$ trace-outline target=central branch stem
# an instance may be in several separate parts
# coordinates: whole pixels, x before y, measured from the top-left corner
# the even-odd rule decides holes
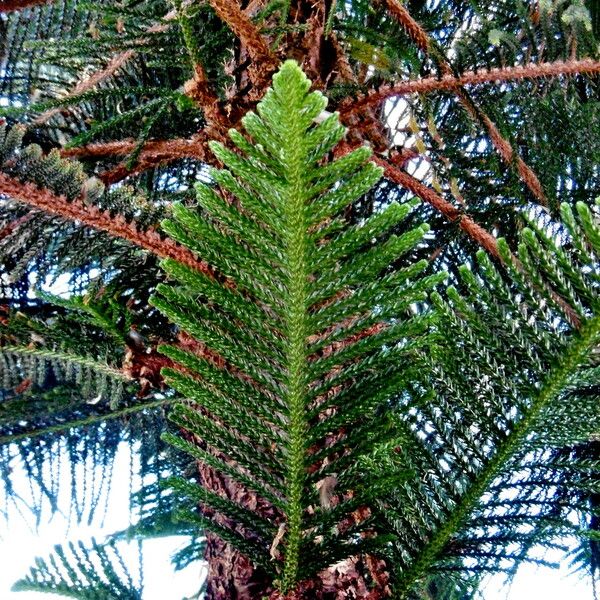
[[[305,410],[306,392],[306,315],[308,299],[307,248],[307,232],[303,183],[301,174],[305,168],[304,162],[306,157],[301,146],[289,145],[285,149],[289,168],[285,204],[288,238],[287,243],[289,320],[287,334],[288,342],[287,359],[289,372],[287,389],[289,412],[289,468],[286,487],[289,491],[287,544],[282,586],[284,592],[288,592],[297,582],[300,546],[302,537],[302,525],[303,511],[302,498],[305,478],[304,447],[307,431]],[[299,130],[296,135],[290,135],[290,139],[299,139],[302,134]],[[299,127],[297,123],[290,123],[290,129]]]

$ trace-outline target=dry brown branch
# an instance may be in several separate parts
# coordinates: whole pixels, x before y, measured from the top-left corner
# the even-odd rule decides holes
[[[98,207],[86,205],[82,199],[77,199],[69,202],[64,196],[58,196],[45,189],[41,189],[30,183],[23,183],[0,172],[0,194],[41,210],[49,214],[105,232],[115,237],[126,240],[135,245],[161,258],[172,258],[183,264],[212,276],[212,271],[206,263],[196,258],[192,252],[178,245],[170,238],[162,239],[158,232],[151,228],[144,231],[140,230],[134,222],[129,222],[121,215],[113,216],[108,212],[101,211]]]
[[[0,2],[0,13],[5,13],[17,11],[36,6],[49,3],[53,0],[5,0]]]
[[[377,105],[389,98],[414,93],[430,93],[436,91],[456,91],[468,85],[473,85],[549,77],[556,77],[561,75],[590,74],[600,73],[600,61],[589,59],[565,61],[560,61],[503,68],[497,68],[475,72],[469,71],[457,77],[449,74],[440,78],[432,77],[406,81],[390,86],[384,86],[376,90],[372,90],[365,96],[356,100],[346,100],[342,109],[343,114],[353,114],[361,111],[364,107]]]
[[[257,80],[265,80],[268,75],[274,70],[278,62],[276,56],[270,49],[267,43],[251,20],[241,9],[237,0],[209,0],[210,5],[212,6],[216,13],[232,30],[246,48],[254,63],[253,67],[256,73]]]
[[[389,12],[396,18],[406,31],[410,37],[425,54],[427,54],[429,49],[429,38],[427,34],[417,22],[413,18],[405,7],[401,4],[399,0],[385,0]]]
[[[458,226],[473,240],[493,256],[502,262],[504,262],[499,252],[496,238],[467,215],[458,209],[433,190],[412,176],[379,157],[374,157],[372,160],[384,169],[384,175],[392,181],[404,187],[432,206],[452,222],[458,222]],[[580,320],[573,308],[558,294],[549,288],[547,291],[564,312],[567,319],[575,328],[579,328]],[[517,258],[513,256],[512,261],[516,268],[522,271],[523,267]]]
[[[539,180],[534,172],[513,149],[509,142],[502,137],[498,129],[480,108],[476,107],[462,87],[458,87],[455,92],[459,100],[473,120],[481,125],[486,129],[495,148],[507,165],[512,166],[514,161],[516,162],[517,170],[523,181],[531,192],[542,205],[547,206],[548,203]],[[427,40],[426,50],[430,45],[430,38],[418,23],[411,18],[409,27],[405,24],[406,18],[410,16],[407,11],[405,15],[390,7],[390,4],[400,6],[396,0],[386,0],[390,12],[399,19],[411,37],[419,47],[423,49],[423,40]],[[452,76],[452,69],[448,60],[436,52],[433,57],[443,77]],[[568,64],[574,61],[561,64]]]
[[[149,141],[144,144],[141,153],[144,157],[167,161],[179,158],[195,158],[202,161],[206,154],[205,144],[206,136],[198,134],[189,139],[180,138],[168,140]],[[96,158],[100,159],[115,156],[125,156],[134,151],[138,143],[134,140],[130,139],[111,142],[91,144],[79,147],[60,150],[63,158]]]
[[[459,227],[472,239],[496,258],[500,258],[496,238],[473,220],[433,190],[411,175],[378,157],[374,157],[373,161],[383,168],[385,177],[394,182],[404,187],[432,206],[452,222],[458,222]]]
[[[130,168],[123,163],[101,174],[100,178],[107,184],[114,183],[123,179],[128,176],[162,164],[166,164],[184,158],[190,158],[201,161],[209,160],[210,156],[206,151],[206,135],[202,133],[196,135],[189,139],[183,139],[163,140],[146,142],[141,151],[138,160],[134,166]],[[137,146],[137,142],[133,140],[124,140],[112,142],[92,144],[83,147],[66,149],[61,151],[61,156],[68,158],[96,158],[100,159],[115,156],[126,156],[135,150]]]

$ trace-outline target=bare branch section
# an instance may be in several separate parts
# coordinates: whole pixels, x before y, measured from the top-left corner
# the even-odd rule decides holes
[[[195,158],[199,160],[204,160],[206,156],[205,143],[205,136],[196,135],[189,139],[180,138],[169,140],[148,141],[142,146],[141,156],[150,159],[154,159],[158,162],[166,162],[180,158]],[[66,158],[84,158],[101,159],[116,156],[126,156],[135,150],[138,144],[136,140],[129,139],[111,142],[91,144],[79,147],[65,149],[61,150],[61,157]]]
[[[5,0],[0,2],[0,13],[6,13],[13,12],[40,5],[49,3],[53,0]]]
[[[250,56],[256,64],[257,70],[264,70],[265,74],[277,65],[277,58],[271,50],[263,37],[247,15],[241,9],[237,0],[209,0],[209,2],[218,16],[227,24],[244,45],[247,49]]]
[[[550,77],[557,77],[563,75],[590,74],[600,74],[600,62],[592,59],[565,61],[560,61],[503,68],[497,68],[475,72],[469,71],[458,77],[448,74],[440,78],[432,77],[402,82],[391,86],[384,86],[376,90],[371,90],[369,94],[357,100],[348,100],[349,107],[342,109],[342,114],[353,114],[367,107],[379,104],[388,98],[415,93],[430,93],[436,91],[456,91],[466,86]]]
[[[171,258],[190,267],[212,276],[212,271],[206,263],[196,258],[192,252],[178,245],[170,238],[162,239],[158,232],[152,228],[144,231],[139,230],[134,222],[127,222],[122,215],[114,216],[93,206],[87,206],[81,198],[70,202],[64,197],[55,195],[47,190],[41,189],[30,183],[22,183],[15,179],[0,173],[0,194],[41,210],[47,213],[108,233],[113,236],[127,241],[162,258]]]

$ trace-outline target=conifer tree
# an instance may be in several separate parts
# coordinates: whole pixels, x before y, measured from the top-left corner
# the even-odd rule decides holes
[[[595,578],[597,570],[598,448],[599,417],[596,354],[600,326],[597,295],[600,228],[595,200],[599,188],[598,5],[594,2],[408,2],[204,1],[84,3],[80,0],[1,0],[0,135],[0,368],[3,378],[0,414],[3,479],[10,499],[10,460],[19,452],[46,501],[57,497],[42,466],[62,446],[68,449],[101,447],[100,465],[107,466],[120,439],[141,440],[143,470],[158,478],[139,495],[143,518],[130,533],[156,535],[179,530],[197,539],[206,532],[202,553],[208,564],[207,598],[455,598],[471,596],[484,572],[506,571],[510,577],[536,546],[555,547],[566,535],[577,536],[576,565]],[[115,570],[111,545],[60,549],[56,558],[40,562],[20,586],[100,599],[113,584],[115,597],[140,597],[133,578]],[[69,293],[55,296],[42,289],[62,276]],[[94,552],[106,575],[80,568]],[[88,517],[98,499],[91,490],[87,512],[79,507],[76,518]],[[61,582],[57,563],[70,573],[70,582]]]

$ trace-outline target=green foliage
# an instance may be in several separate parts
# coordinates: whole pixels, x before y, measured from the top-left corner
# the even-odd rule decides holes
[[[273,80],[273,87],[258,106],[258,114],[250,113],[242,120],[254,143],[232,131],[231,138],[243,153],[236,154],[215,143],[211,148],[228,169],[211,174],[219,186],[237,195],[242,207],[235,212],[210,186],[198,186],[198,200],[206,216],[179,205],[173,208],[173,219],[162,226],[176,240],[205,256],[232,285],[225,287],[171,260],[162,265],[178,285],[160,285],[152,303],[187,333],[216,351],[230,367],[220,372],[204,358],[164,346],[163,351],[186,369],[165,370],[166,381],[194,404],[176,406],[170,418],[209,444],[208,452],[191,449],[192,455],[222,470],[276,505],[278,520],[263,520],[243,507],[200,488],[184,488],[198,500],[246,527],[253,540],[231,530],[226,535],[246,550],[253,547],[253,560],[279,572],[281,589],[287,590],[331,563],[362,548],[355,535],[365,525],[338,532],[335,526],[362,504],[373,504],[410,475],[402,468],[376,486],[356,487],[355,479],[341,476],[348,464],[376,462],[393,455],[393,445],[401,442],[402,430],[378,414],[394,393],[389,383],[401,379],[400,362],[427,340],[428,314],[410,315],[410,305],[420,300],[441,277],[420,278],[424,263],[380,278],[391,263],[418,244],[428,230],[424,225],[399,237],[388,232],[410,212],[411,205],[395,205],[359,225],[348,227],[342,217],[343,210],[378,181],[381,172],[366,160],[369,154],[364,148],[329,163],[322,160],[345,133],[335,114],[316,126],[313,121],[325,108],[326,100],[319,92],[308,93],[309,82],[293,61],[285,63]],[[332,509],[318,503],[318,483],[338,472],[335,494],[342,498],[354,489],[356,496]],[[280,560],[270,561],[269,551],[281,522],[286,533],[277,550]],[[344,427],[356,428],[354,446],[343,435],[335,445],[328,441]],[[389,325],[380,331],[364,333],[385,318]],[[218,451],[234,461],[235,467],[211,454]]]
[[[581,489],[596,490],[596,463],[557,460],[556,450],[587,443],[599,426],[594,401],[564,402],[575,382],[584,375],[600,335],[597,275],[600,230],[590,209],[578,203],[576,218],[567,203],[562,206],[563,232],[558,239],[543,225],[523,229],[516,263],[503,240],[498,243],[507,269],[499,271],[484,252],[478,254],[478,268],[462,266],[457,288],[433,296],[434,310],[411,311],[444,276],[422,276],[423,262],[392,271],[388,265],[420,243],[428,228],[421,226],[398,237],[388,232],[408,214],[412,205],[393,205],[360,224],[350,226],[342,216],[344,208],[376,182],[378,176],[363,148],[330,163],[323,159],[344,134],[335,114],[318,125],[313,123],[326,104],[293,62],[286,62],[257,111],[242,120],[252,142],[233,130],[230,134],[239,154],[213,143],[212,149],[228,169],[212,172],[213,179],[241,202],[235,211],[211,186],[198,186],[198,201],[205,214],[177,205],[163,228],[175,239],[205,257],[228,282],[226,286],[171,260],[162,264],[175,284],[159,286],[152,303],[188,334],[225,360],[217,367],[209,357],[169,347],[162,350],[181,367],[165,370],[166,381],[189,401],[174,408],[171,420],[206,443],[206,449],[169,437],[176,446],[258,494],[273,508],[264,515],[203,488],[176,481],[174,490],[228,518],[229,527],[201,516],[197,523],[212,529],[272,573],[284,592],[342,558],[368,551],[390,559],[396,593],[405,598],[432,572],[503,570],[525,557],[532,542],[548,544],[567,531],[577,533],[568,516],[581,508]],[[369,507],[370,518],[347,525],[348,516],[361,507]],[[556,489],[563,499],[557,512]]]
[[[0,198],[0,296],[28,317],[18,340],[20,356],[36,355],[40,372],[51,373],[45,353],[77,352],[80,368],[89,357],[111,369],[119,364],[126,324],[118,309],[135,297],[136,322],[151,339],[173,339],[177,326],[222,355],[216,363],[176,347],[164,350],[179,366],[167,374],[186,402],[174,415],[175,424],[202,433],[208,448],[171,435],[172,443],[263,497],[273,511],[237,531],[253,516],[187,484],[177,488],[191,498],[190,522],[207,523],[194,512],[198,500],[232,517],[219,532],[285,577],[284,587],[294,578],[294,545],[299,546],[300,575],[367,547],[396,566],[393,584],[420,597],[468,597],[483,569],[513,571],[537,542],[550,548],[557,534],[585,534],[577,557],[586,570],[597,570],[597,367],[586,327],[595,318],[597,290],[596,217],[580,205],[597,194],[599,152],[598,82],[591,76],[469,86],[468,97],[537,173],[547,200],[532,197],[514,165],[502,163],[483,125],[466,112],[454,93],[435,93],[388,102],[382,114],[406,104],[397,123],[390,122],[389,155],[423,145],[426,151],[408,164],[444,196],[488,230],[505,236],[504,259],[521,243],[518,265],[508,271],[475,256],[476,245],[426,203],[412,205],[412,193],[384,179],[370,190],[359,170],[369,157],[364,148],[333,163],[318,159],[339,135],[333,118],[322,130],[323,146],[309,159],[301,177],[316,225],[305,242],[316,249],[302,268],[311,296],[305,319],[291,317],[288,204],[290,155],[279,153],[300,135],[272,125],[283,114],[271,97],[267,116],[250,117],[245,125],[255,145],[233,132],[241,154],[215,149],[229,170],[208,174],[202,162],[187,159],[151,169],[104,193],[92,178],[89,201],[149,226],[169,216],[168,232],[218,268],[216,281],[170,261],[165,266],[171,285],[160,285],[157,300],[172,324],[144,304],[165,277],[151,260],[122,243]],[[8,122],[28,126],[26,141],[40,144],[18,149],[19,126],[1,134],[5,172],[74,198],[90,186],[88,175],[109,170],[122,160],[133,167],[145,140],[189,136],[205,125],[203,114],[181,92],[199,62],[220,101],[246,85],[245,58],[234,35],[206,3],[180,3],[177,19],[163,20],[174,6],[161,0],[96,3],[58,0],[0,17],[0,95]],[[432,39],[427,53],[422,52],[381,1],[330,2],[325,28],[347,52],[356,83],[332,76],[323,85],[334,103],[383,83],[439,73],[439,57],[448,57],[455,73],[539,61],[598,56],[598,2],[587,0],[529,3],[521,0],[402,2]],[[35,442],[64,436],[64,423],[89,424],[108,418],[112,443],[140,404],[129,398],[117,409],[90,404],[69,385],[15,397],[11,389],[23,381],[21,357],[9,390],[2,392],[0,435],[16,436],[30,467],[51,459]],[[138,142],[129,156],[87,158],[83,168],[44,154],[54,147],[126,139]],[[273,1],[250,17],[275,48],[307,27],[286,22],[291,3]],[[47,317],[47,303],[28,298],[32,274],[56,276],[68,272],[73,302]],[[69,96],[76,84],[128,49],[137,55],[91,90]],[[294,376],[311,394],[290,395],[292,321],[305,331],[304,371],[295,363]],[[372,512],[369,522],[339,533],[333,527],[357,506],[343,496],[356,491]],[[456,289],[437,297],[434,315],[426,296],[440,265],[449,270]],[[91,270],[101,269],[101,284],[111,286],[95,315],[77,297],[96,297],[89,289]],[[148,512],[143,531],[169,530],[172,504]],[[316,487],[334,483],[331,509],[325,510]],[[219,187],[199,189],[199,210],[189,207],[197,178]],[[388,326],[371,340],[347,338],[379,324]],[[271,561],[271,543],[281,524],[294,521],[276,547]],[[26,428],[14,428],[26,408],[36,409]],[[546,205],[530,211],[530,231],[519,233],[534,202]],[[60,107],[46,122],[34,123],[39,114]],[[561,372],[578,351],[582,364]],[[49,342],[30,347],[32,331]],[[71,348],[52,345],[61,333]],[[579,334],[572,326],[574,316],[585,325]],[[23,216],[27,226],[10,229]],[[65,437],[74,448],[78,433]],[[320,53],[334,56],[326,42]],[[159,418],[151,431],[165,427]]]
[[[55,546],[54,553],[47,559],[37,558],[36,565],[25,578],[17,582],[13,587],[13,591],[29,591],[55,594],[82,600],[105,600],[109,598],[128,600],[141,600],[143,592],[143,576],[140,562],[137,574],[132,574],[128,569],[115,543],[99,544],[93,538],[89,547],[81,542]]]

